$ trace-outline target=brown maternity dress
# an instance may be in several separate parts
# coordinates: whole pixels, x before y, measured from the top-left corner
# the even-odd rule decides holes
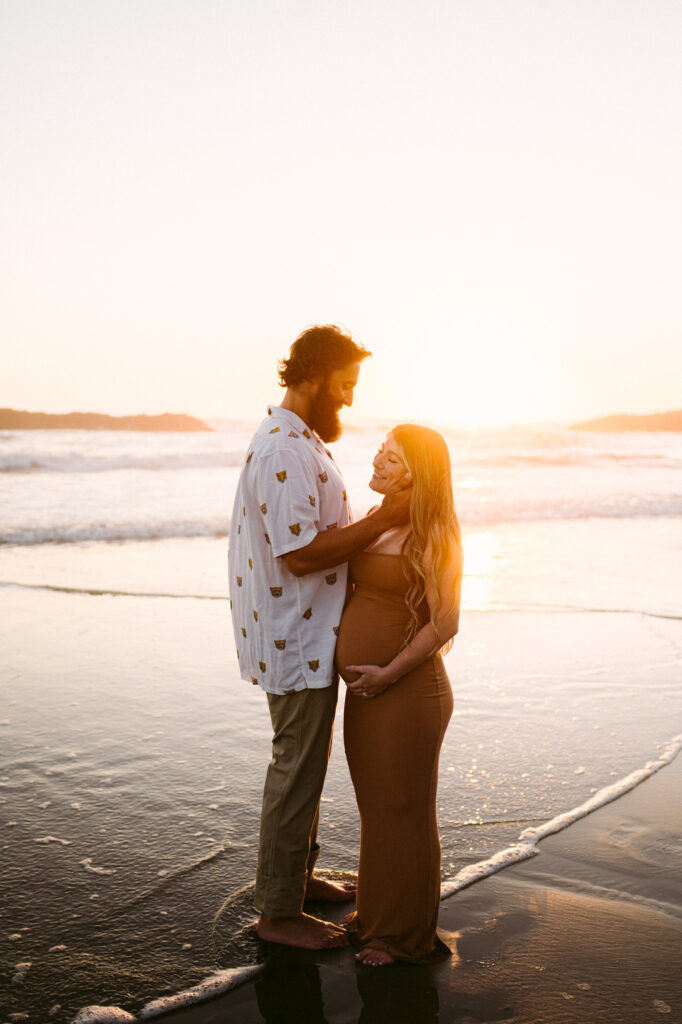
[[[435,654],[376,697],[367,699],[346,690],[344,721],[345,748],[361,819],[361,832],[357,908],[348,926],[353,944],[360,948],[369,947],[390,953],[395,959],[423,964],[442,960],[451,953],[436,934],[440,894],[440,846],[436,810],[439,751],[454,705],[450,685],[440,654]],[[345,665],[388,664],[403,646],[409,614],[405,601],[407,586],[399,555],[365,552],[351,558],[350,573],[355,588],[341,620],[336,655],[338,671],[347,682],[358,676],[346,671]],[[423,623],[430,618],[426,601],[420,611]]]

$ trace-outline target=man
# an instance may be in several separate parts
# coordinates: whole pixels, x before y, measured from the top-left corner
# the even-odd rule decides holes
[[[287,390],[280,406],[271,407],[250,443],[237,489],[230,531],[229,569],[232,616],[241,676],[266,691],[273,729],[272,758],[267,771],[263,799],[258,865],[254,902],[261,914],[256,930],[263,940],[316,949],[348,944],[344,930],[333,924],[302,912],[305,899],[340,901],[352,898],[355,890],[314,877],[313,870],[319,850],[316,840],[320,799],[330,750],[338,684],[333,654],[346,594],[347,560],[386,530],[409,519],[409,494],[388,495],[380,508],[353,524],[341,475],[324,443],[340,437],[339,409],[351,405],[362,361],[372,354],[335,326],[315,326],[303,332],[292,345],[289,357],[280,364],[280,383]]]

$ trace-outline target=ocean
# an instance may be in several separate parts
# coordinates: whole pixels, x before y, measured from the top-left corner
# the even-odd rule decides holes
[[[2,1020],[25,1012],[33,1020],[67,1021],[90,1005],[117,1007],[113,1020],[168,1009],[174,994],[197,986],[202,994],[256,966],[263,956],[253,937],[251,900],[262,783],[269,752],[269,719],[263,693],[239,679],[227,605],[227,543],[232,496],[254,422],[214,422],[214,433],[169,434],[86,431],[21,431],[0,433],[0,630],[3,654],[0,699],[0,924]],[[446,659],[456,706],[442,751],[439,797],[444,896],[514,858],[521,836],[541,835],[544,823],[615,796],[623,780],[646,775],[674,754],[682,725],[680,666],[682,651],[682,435],[592,433],[549,427],[470,434],[447,430],[465,548],[465,573],[460,633]],[[347,872],[356,870],[359,826],[341,742],[342,701],[322,809],[320,868]],[[389,425],[368,422],[348,427],[334,449],[357,517],[375,500],[368,486],[372,456]]]

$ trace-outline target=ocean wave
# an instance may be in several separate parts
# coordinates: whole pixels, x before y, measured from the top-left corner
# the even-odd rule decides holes
[[[123,470],[136,470],[153,472],[200,469],[221,469],[241,466],[245,455],[245,449],[193,452],[141,453],[123,452],[104,454],[80,453],[39,453],[17,452],[0,454],[0,473],[93,473]]]
[[[536,500],[490,503],[475,504],[475,498],[469,502],[461,500],[458,505],[459,518],[464,527],[486,526],[505,523],[556,520],[578,520],[594,518],[624,519],[654,517],[677,517],[682,515],[682,494],[671,493],[653,496],[627,495],[592,495],[581,498],[558,495],[550,501],[540,498]]]
[[[500,451],[493,451],[472,455],[468,454],[464,460],[454,452],[453,459],[457,470],[471,462],[472,466],[486,467],[491,466],[503,468],[563,467],[576,468],[593,468],[619,466],[635,468],[674,469],[682,468],[682,460],[677,455],[669,453],[614,452],[601,450],[591,451],[577,450],[517,451],[506,452]]]
[[[592,498],[583,501],[574,499],[490,505],[486,503],[462,502],[459,507],[460,520],[465,530],[514,523],[553,521],[573,521],[594,518],[630,519],[667,517],[674,518],[682,516],[682,494],[653,497]],[[0,545],[28,546],[49,543],[64,544],[68,543],[138,541],[202,537],[220,539],[229,536],[229,516],[204,519],[158,520],[126,522],[57,523],[31,526],[11,525],[0,527]]]
[[[98,523],[66,525],[62,524],[33,527],[11,527],[0,530],[0,545],[30,546],[51,543],[59,544],[95,542],[139,541],[204,537],[217,539],[226,538],[229,533],[229,520],[225,518],[218,521],[181,521],[138,523]]]
[[[15,474],[50,473],[100,473],[127,470],[163,472],[241,467],[247,447],[238,447],[225,450],[150,452],[119,451],[106,453],[82,452],[0,452],[0,473]],[[673,453],[624,453],[578,450],[516,451],[490,450],[481,452],[453,450],[452,455],[456,475],[494,468],[505,469],[562,468],[594,468],[615,466],[674,470],[682,467],[682,460]]]
[[[256,424],[236,422],[222,423],[216,432],[209,434],[175,435],[125,435],[96,431],[47,431],[7,433],[0,435],[0,473],[97,473],[129,469],[153,472],[164,471],[237,467],[241,465]],[[528,432],[509,430],[483,435],[445,430],[456,475],[481,469],[567,469],[576,468],[676,470],[682,467],[682,447],[679,435],[593,436],[557,429]],[[336,450],[344,470],[357,468],[360,459],[365,470],[385,431],[384,427],[374,424],[347,426]]]

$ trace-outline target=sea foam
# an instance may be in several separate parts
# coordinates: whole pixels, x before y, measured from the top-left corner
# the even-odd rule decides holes
[[[204,518],[159,519],[157,510],[150,514],[148,509],[137,522],[120,522],[108,520],[93,522],[56,522],[30,526],[8,524],[0,528],[0,545],[28,546],[44,544],[76,544],[92,542],[140,541],[191,538],[225,539],[229,534],[229,515],[208,515]],[[468,529],[490,527],[506,523],[514,523],[595,519],[632,519],[682,516],[682,495],[673,494],[662,496],[635,496],[594,498],[568,497],[558,503],[553,500],[507,500],[500,498],[493,504],[471,502],[464,507]]]
[[[73,1024],[129,1024],[136,1021],[135,1016],[117,1007],[92,1005],[81,1010],[74,1019]]]
[[[640,784],[671,762],[682,749],[682,733],[667,743],[659,757],[614,783],[601,789],[585,802],[535,827],[524,830],[515,844],[497,852],[487,859],[468,866],[461,870],[451,879],[441,885],[441,900],[448,898],[468,886],[515,863],[525,860],[538,854],[537,845],[544,838],[560,831],[603,806],[615,800]]]
[[[247,967],[237,967],[220,971],[209,976],[197,985],[174,995],[157,999],[146,1004],[140,1012],[139,1016],[142,1021],[164,1013],[197,1003],[224,993],[244,982],[262,970],[261,964]]]
[[[32,962],[28,961],[20,962],[15,965],[15,973],[13,977],[13,984],[23,984],[26,976],[32,965]]]

